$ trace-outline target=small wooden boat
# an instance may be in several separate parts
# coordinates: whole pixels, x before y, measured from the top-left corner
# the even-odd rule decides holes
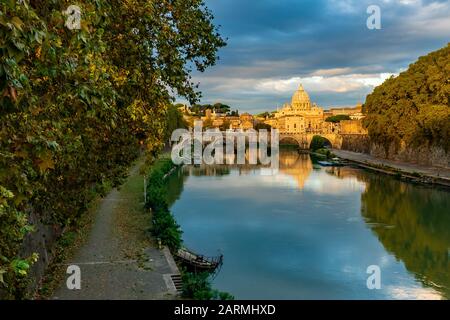
[[[180,248],[176,254],[176,258],[189,270],[187,271],[196,272],[208,272],[212,273],[216,271],[216,269],[220,268],[223,262],[223,256],[222,254],[218,256],[214,257],[206,257],[202,255],[197,254],[191,251],[186,248]]]

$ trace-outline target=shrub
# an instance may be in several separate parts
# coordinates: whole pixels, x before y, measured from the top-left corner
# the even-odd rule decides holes
[[[167,201],[167,192],[164,183],[164,176],[170,172],[175,166],[170,159],[163,159],[158,160],[153,166],[147,180],[147,184],[146,207],[152,210],[153,216],[152,234],[157,238],[161,240],[162,244],[167,245],[171,251],[176,251],[182,246],[182,231],[170,211]]]
[[[325,146],[329,146],[330,144],[328,140],[326,138],[319,136],[315,135],[317,136],[314,136],[311,142],[310,147],[311,150],[314,151],[324,148]]]
[[[228,293],[212,289],[210,281],[210,273],[198,273],[196,274],[188,272],[183,272],[182,276],[183,284],[182,292],[183,298],[189,299],[200,300],[232,300],[235,298]]]

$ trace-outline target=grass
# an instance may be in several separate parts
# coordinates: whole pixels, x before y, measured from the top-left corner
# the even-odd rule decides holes
[[[131,175],[125,184],[121,186],[120,192],[122,201],[118,202],[114,223],[117,227],[115,231],[117,238],[120,239],[120,249],[126,259],[137,260],[142,265],[146,258],[144,253],[144,249],[155,245],[155,241],[149,236],[148,230],[151,223],[151,217],[148,211],[144,209],[144,177],[137,172]],[[141,166],[142,162],[137,165]]]

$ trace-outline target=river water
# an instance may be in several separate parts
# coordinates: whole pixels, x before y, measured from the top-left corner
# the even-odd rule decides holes
[[[206,255],[217,255],[219,249],[224,255],[224,264],[213,282],[214,288],[231,293],[238,299],[450,299],[450,192],[402,182],[390,177],[348,166],[339,168],[326,168],[318,166],[310,155],[300,154],[293,150],[282,150],[280,156],[280,169],[277,175],[263,175],[261,167],[229,166],[185,167],[169,178],[171,210],[184,232],[183,237],[186,247]],[[379,266],[381,289],[368,289],[368,266]]]

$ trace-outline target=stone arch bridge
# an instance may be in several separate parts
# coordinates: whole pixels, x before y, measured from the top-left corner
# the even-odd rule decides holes
[[[311,142],[314,136],[319,136],[327,139],[330,143],[332,148],[341,149],[344,136],[334,133],[283,133],[279,132],[279,139],[280,145],[284,139],[284,141],[289,140],[295,141],[298,145],[300,149],[308,150],[310,147]],[[205,145],[209,143],[209,141],[202,140],[201,144]],[[223,141],[225,144],[226,133],[222,132],[223,137]],[[269,133],[268,137],[268,141],[270,144],[270,139],[271,137]],[[192,137],[192,141],[196,140]]]
[[[332,148],[339,149],[341,148],[342,144],[343,137],[341,135],[333,133],[324,134],[318,133],[304,133],[300,134],[290,133],[280,133],[279,138],[280,144],[284,140],[295,140],[301,149],[309,149],[312,140],[314,136],[319,136],[327,139],[331,144]]]

